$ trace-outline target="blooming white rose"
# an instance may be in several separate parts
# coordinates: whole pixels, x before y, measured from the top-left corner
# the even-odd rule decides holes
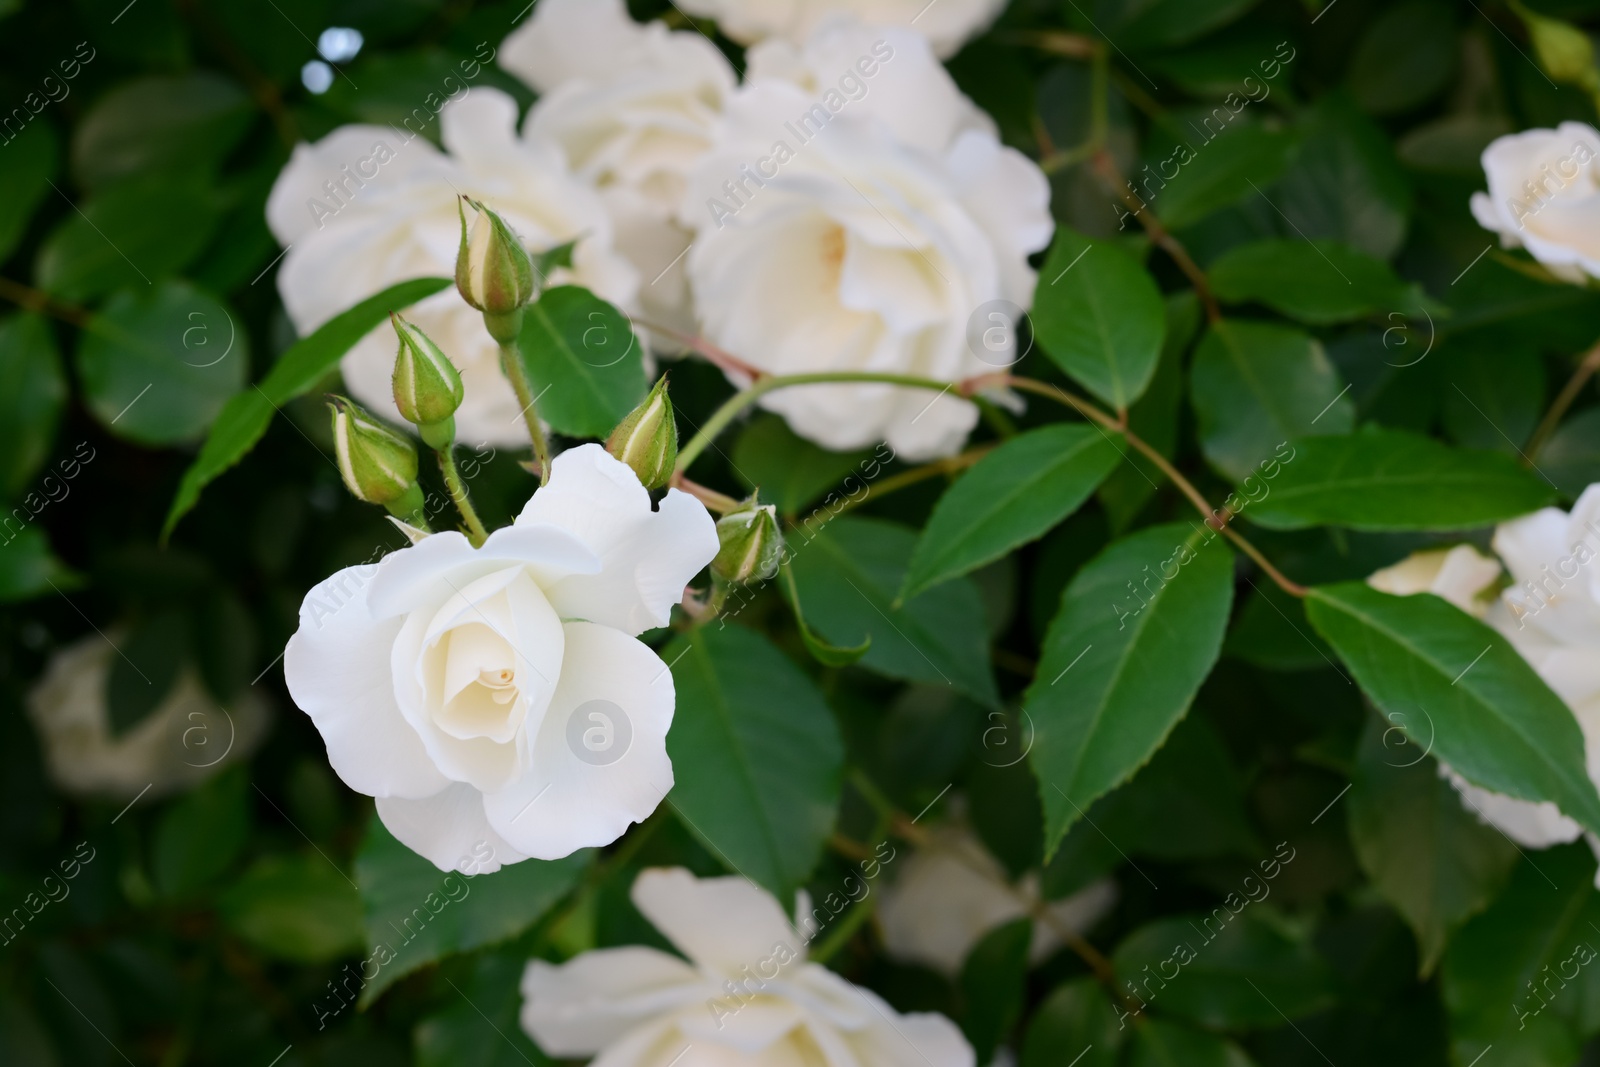
[[[695,31],[670,31],[661,22],[634,23],[621,0],[541,0],[528,22],[505,40],[498,54],[501,65],[542,93],[525,120],[524,133],[531,139],[550,139],[561,145],[575,172],[598,189],[613,220],[615,246],[641,273],[640,305],[649,319],[688,333],[694,326],[687,277],[679,261],[692,233],[675,220],[689,168],[710,145],[715,124],[737,79],[729,62],[706,37]]]
[[[1004,7],[1006,0],[850,0],[681,0],[680,5],[688,13],[714,18],[721,30],[734,40],[748,44],[774,37],[798,42],[806,39],[822,22],[847,12],[870,26],[910,29],[924,36],[939,56],[948,58],[970,38],[988,27]]]
[[[1489,192],[1472,194],[1471,211],[1480,225],[1500,235],[1502,247],[1525,247],[1536,260],[1564,279],[1582,284],[1586,277],[1600,277],[1600,132],[1587,124],[1568,121],[1553,129],[1535,129],[1496,138],[1481,154]]]
[[[970,319],[984,304],[1001,298],[1024,308],[1031,303],[1035,276],[1026,259],[1052,236],[1048,181],[1034,163],[1001,143],[915,34],[833,23],[803,53],[770,51],[752,57],[750,78],[729,103],[719,141],[693,171],[683,216],[698,232],[687,260],[703,334],[716,345],[766,372],[877,371],[956,381],[998,369],[975,354],[967,337]],[[975,405],[957,396],[898,386],[850,383],[786,388],[762,397],[762,405],[784,416],[796,432],[828,448],[845,451],[885,439],[907,460],[957,451],[978,417]],[[836,71],[801,83],[793,79],[831,56],[841,64]]]
[[[737,877],[698,879],[682,868],[644,870],[632,886],[632,902],[688,960],[645,946],[589,951],[560,966],[533,960],[523,976],[522,1028],[552,1057],[592,1057],[605,1067],[666,1067],[692,1049],[684,1064],[715,1064],[719,1067],[799,1067],[803,1064],[868,1065],[872,1067],[973,1067],[975,1055],[958,1028],[941,1014],[900,1014],[875,994],[806,959],[804,943],[772,895]]]
[[[109,641],[120,641],[121,632],[114,630],[108,639],[95,634],[53,654],[42,678],[28,695],[28,712],[42,740],[48,775],[59,788],[71,794],[130,799],[146,791],[153,797],[188,789],[229,764],[247,758],[266,734],[268,716],[265,701],[252,690],[245,690],[225,709],[212,699],[193,672],[185,668],[156,708],[118,737],[113,732],[107,700],[108,679],[119,654]]]
[[[446,871],[489,847],[494,860],[474,865],[473,874],[531,857],[551,859],[612,841],[652,812],[674,783],[664,741],[674,712],[674,682],[664,662],[634,635],[666,624],[687,583],[718,551],[714,522],[698,500],[673,489],[653,511],[649,495],[631,470],[592,443],[558,455],[548,484],[536,491],[513,525],[495,532],[476,550],[459,532],[436,533],[373,564],[339,571],[307,594],[284,660],[288,689],[322,734],[332,767],[351,788],[377,798],[377,813],[395,837]]]
[[[923,964],[952,977],[958,974],[971,949],[993,928],[1045,909],[1049,921],[1034,921],[1029,956],[1032,963],[1040,963],[1062,945],[1062,931],[1078,934],[1097,923],[1116,902],[1115,884],[1105,878],[1062,900],[1046,904],[1040,898],[1038,873],[1028,872],[1015,884],[970,831],[953,826],[930,832],[928,845],[915,850],[883,893],[877,912],[887,953],[903,962]]]
[[[631,309],[637,293],[638,273],[612,246],[612,224],[597,193],[571,174],[561,149],[551,141],[516,137],[516,102],[498,90],[479,88],[444,108],[439,118],[446,155],[426,140],[390,126],[342,126],[314,145],[299,144],[274,186],[267,205],[268,222],[276,238],[288,248],[278,276],[278,289],[296,329],[303,335],[362,300],[400,281],[427,276],[453,276],[460,241],[459,194],[473,196],[496,210],[534,252],[576,240],[572,272],[560,271],[545,281],[579,283],[625,309]],[[414,306],[406,315],[448,354],[461,373],[466,396],[454,416],[461,439],[474,444],[515,445],[526,442],[519,403],[500,370],[498,347],[485,330],[481,314],[466,304],[452,286]],[[349,392],[367,408],[399,422],[391,382],[397,346],[392,329],[384,323],[347,353],[341,366]]]

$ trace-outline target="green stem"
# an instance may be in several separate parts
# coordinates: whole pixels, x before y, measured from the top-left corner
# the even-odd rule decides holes
[[[441,470],[448,490],[454,503],[466,524],[473,547],[480,547],[488,537],[488,533],[476,511],[453,455],[453,446],[437,452]]]
[[[826,962],[851,940],[875,910],[875,898],[869,895],[857,902],[821,941],[806,954],[809,962],[821,964]]]
[[[1531,464],[1557,428],[1565,414],[1580,394],[1584,385],[1600,368],[1600,342],[1597,342],[1583,357],[1578,367],[1544,417],[1529,441],[1526,450],[1527,461]]]
[[[541,486],[548,482],[550,462],[548,443],[535,406],[535,401],[525,367],[515,344],[500,344],[500,353],[502,369],[514,388],[533,448],[535,462],[539,466]]]
[[[690,441],[680,449],[676,470],[680,474],[687,471],[691,464],[742,411],[767,393],[786,387],[811,384],[846,383],[873,383],[897,385],[941,391],[960,388],[958,383],[907,375],[867,372],[822,372],[816,373],[764,377],[735,395],[713,414]]]

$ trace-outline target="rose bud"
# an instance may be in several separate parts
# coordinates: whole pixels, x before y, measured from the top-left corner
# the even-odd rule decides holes
[[[335,396],[330,399],[337,464],[346,487],[359,500],[384,506],[396,517],[408,519],[424,510],[423,492],[417,484],[418,459],[412,440],[375,419],[346,398]]]
[[[392,379],[395,404],[402,416],[417,426],[423,441],[436,450],[448,449],[454,441],[455,431],[453,415],[461,403],[464,393],[463,383],[454,365],[438,346],[416,326],[395,315],[390,318],[400,341]]]
[[[667,390],[667,378],[664,374],[649,394],[613,431],[605,445],[607,452],[630,467],[648,491],[660,489],[671,481],[678,454],[678,443],[674,412]]]
[[[478,201],[462,197],[478,213],[469,233],[464,213],[457,204],[461,222],[461,237],[456,268],[456,286],[468,304],[483,312],[491,334],[502,344],[513,344],[520,328],[521,310],[532,298],[534,290],[534,273],[532,259],[520,241],[499,215]]]
[[[1523,16],[1528,28],[1535,53],[1545,70],[1553,80],[1593,89],[1600,85],[1595,67],[1595,50],[1590,38],[1579,28],[1565,21],[1542,16],[1519,6],[1518,10]]]
[[[720,548],[711,565],[712,574],[724,583],[748,585],[766,581],[776,575],[783,554],[783,540],[778,525],[774,505],[758,505],[753,497],[736,510],[725,515],[716,523]]]

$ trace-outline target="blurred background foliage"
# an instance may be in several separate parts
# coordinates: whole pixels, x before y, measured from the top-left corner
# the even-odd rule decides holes
[[[715,874],[724,867],[667,808],[607,856],[518,866],[473,883],[473,894],[350,1007],[332,992],[381,927],[437,881],[328,770],[318,735],[288,700],[276,662],[306,588],[395,544],[394,530],[340,487],[320,398],[293,400],[241,467],[218,480],[165,546],[158,537],[177,484],[213,417],[295,340],[271,283],[278,250],[262,218],[266,195],[293,145],[351,121],[397,122],[485,42],[496,47],[525,9],[522,0],[0,0],[0,500],[27,517],[0,535],[0,908],[12,910],[77,855],[71,889],[0,947],[0,1061],[9,1064],[499,1064],[547,1062],[516,1026],[517,980],[527,957],[659,939],[626,900],[632,871],[665,862]],[[863,924],[829,962],[902,1008],[946,1010],[981,1048],[1010,1045],[1026,1066],[1116,1063],[1305,1063],[1378,1064],[1466,1064],[1454,1040],[1493,1040],[1521,986],[1600,916],[1582,844],[1539,857],[1569,890],[1554,907],[1531,862],[1463,813],[1427,758],[1406,776],[1380,775],[1385,735],[1288,599],[1244,585],[1221,663],[1169,745],[1074,828],[1042,879],[1050,898],[1115,873],[1121,899],[1089,939],[1129,975],[1159,958],[1164,925],[1212,907],[1283,840],[1296,851],[1238,939],[1204,959],[1211,972],[1125,1049],[1081,958],[1065,950],[1029,973],[1007,927],[980,943],[957,982],[887,961]],[[1053,54],[1042,32],[1066,30],[1114,39],[1108,140],[1125,175],[1159,165],[1263,59],[1292,52],[1281,74],[1154,207],[1205,269],[1259,239],[1335,240],[1362,254],[1368,298],[1351,311],[1262,287],[1249,262],[1215,273],[1218,295],[1243,306],[1264,304],[1315,326],[1328,360],[1285,382],[1280,398],[1342,380],[1353,386],[1332,420],[1424,431],[1465,446],[1515,454],[1600,328],[1600,293],[1524,277],[1468,215],[1484,144],[1509,130],[1595,118],[1583,89],[1554,83],[1535,62],[1523,16],[1502,4],[1422,0],[1015,0],[995,28],[955,57],[950,69],[1013,143],[1051,171],[1057,220],[1095,238],[1117,235],[1123,211],[1072,151],[1093,124],[1089,64]],[[932,637],[971,671],[960,696],[889,660],[832,671],[811,666],[775,589],[740,613],[816,676],[846,745],[845,760],[911,813],[957,782],[980,838],[1013,874],[1040,866],[1043,815],[1026,762],[1000,768],[986,739],[998,713],[1009,726],[1063,589],[1082,564],[1134,522],[1183,517],[1183,503],[1122,469],[1091,505],[1020,554],[950,585]],[[189,669],[220,706],[253,689],[273,708],[268,738],[254,757],[181,796],[69,800],[48,779],[24,698],[55,650],[115,628],[132,670],[113,661],[106,690],[116,730],[133,730]],[[1229,451],[1181,401],[1197,307],[1180,297],[1169,302],[1172,342],[1134,420],[1190,469],[1228,470]],[[763,415],[730,448],[790,517],[805,514],[863,460],[817,451]],[[1271,557],[1303,582],[1362,577],[1428,539],[1321,530],[1259,535]],[[1541,467],[1569,496],[1600,477],[1600,410],[1587,393],[1541,455]],[[1600,1027],[1600,984],[1592,980],[1540,1026],[1536,1063],[1572,1063]],[[481,454],[471,479],[486,521],[507,521],[531,489],[513,454]],[[694,362],[673,371],[674,403],[697,426],[729,392],[719,372]],[[921,526],[944,484],[937,479],[867,503],[857,516]],[[837,826],[849,839],[869,839],[877,813],[860,787],[845,785]],[[1269,425],[1288,416],[1222,388],[1229,424]],[[826,893],[851,867],[832,851],[793,878]],[[316,54],[324,29],[358,29],[360,49],[330,65]],[[1543,0],[1542,13],[1600,27],[1596,0]],[[827,573],[807,577],[819,626],[850,639],[829,616]],[[713,449],[696,478],[737,492],[733,469]],[[1264,1010],[1239,979],[1271,989],[1293,1022]],[[481,80],[532,101],[518,81],[486,66]],[[667,4],[633,3],[635,16],[681,19]],[[1182,285],[1167,260],[1151,259],[1166,289]],[[1028,373],[1064,380],[1037,356]]]

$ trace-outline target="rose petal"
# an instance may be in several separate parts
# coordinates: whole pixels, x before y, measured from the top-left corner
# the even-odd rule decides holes
[[[376,802],[376,810],[384,825],[396,839],[431,862],[442,871],[469,869],[473,874],[488,874],[499,870],[502,865],[519,862],[529,857],[517,851],[494,830],[485,814],[483,794],[469,784],[454,783],[434,796],[422,799],[379,797]],[[488,861],[482,858],[484,846],[491,850]]]
[[[683,868],[651,868],[639,874],[630,893],[635,906],[676,947],[701,967],[731,978],[771,956],[775,945],[782,943],[799,949],[800,942],[779,904],[769,893],[740,876],[699,879]]]
[[[592,950],[558,966],[539,960],[530,961],[520,985],[524,1001],[520,1017],[522,1027],[551,1057],[590,1056],[611,1044],[643,1021],[706,996],[706,979],[695,969],[679,959],[655,949],[637,946]]]

